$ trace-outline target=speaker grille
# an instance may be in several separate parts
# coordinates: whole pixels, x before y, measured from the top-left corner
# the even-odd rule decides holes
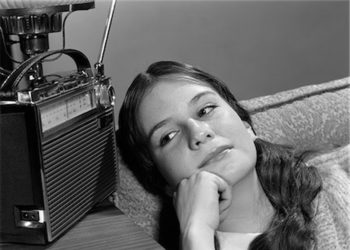
[[[117,153],[115,141],[115,131],[113,122],[102,128],[99,125],[99,120],[102,116],[101,115],[87,120],[72,130],[63,134],[57,138],[42,143],[43,155],[43,171],[46,189],[49,219],[48,225],[50,230],[48,238],[53,240],[70,227],[78,220],[95,204],[103,199],[114,191],[117,177]],[[112,116],[111,111],[103,116]]]

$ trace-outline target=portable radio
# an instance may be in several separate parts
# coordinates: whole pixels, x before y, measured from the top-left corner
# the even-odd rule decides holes
[[[113,93],[109,85],[94,78],[87,68],[81,68],[74,74],[64,75],[31,91],[17,92],[17,101],[2,101],[0,107],[1,165],[0,171],[1,185],[1,202],[0,206],[1,220],[1,234],[2,238],[17,242],[36,243],[50,242],[67,230],[89,210],[94,205],[105,198],[115,190],[117,175],[117,152],[115,140],[115,131],[113,107]],[[37,59],[42,59],[55,53],[65,53],[72,56],[80,63],[87,63],[86,58],[76,50],[66,50],[40,54]],[[108,100],[100,100],[101,96],[106,96]],[[37,61],[32,61],[28,68]]]
[[[82,10],[94,7],[94,2],[90,0],[65,0],[65,2],[79,2],[75,4],[39,8],[0,10],[2,24],[11,35],[14,31],[21,39],[21,48],[29,58],[20,64],[14,71],[10,72],[0,86],[0,237],[2,242],[12,242],[38,244],[45,244],[53,241],[61,236],[90,210],[93,206],[102,201],[115,191],[118,178],[118,163],[115,133],[114,104],[115,94],[109,78],[104,76],[102,60],[109,29],[109,24],[102,45],[99,62],[95,64],[96,73],[92,71],[89,61],[82,52],[72,49],[64,49],[52,51],[46,51],[48,47],[47,33],[51,31],[50,25],[58,27],[61,20],[60,11]],[[77,69],[70,72],[43,75],[42,65],[47,59],[62,55],[70,57],[75,63]],[[26,30],[23,30],[23,20],[26,24]],[[108,23],[112,20],[111,11]],[[24,35],[22,31],[29,33]]]

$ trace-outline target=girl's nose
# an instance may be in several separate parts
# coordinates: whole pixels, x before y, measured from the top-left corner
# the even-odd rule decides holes
[[[188,120],[189,140],[189,144],[190,148],[194,150],[198,150],[202,145],[203,144],[213,139],[215,135],[213,131],[210,127],[208,123],[205,122],[192,119]]]

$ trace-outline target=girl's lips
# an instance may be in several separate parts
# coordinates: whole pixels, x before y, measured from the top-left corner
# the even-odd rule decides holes
[[[225,157],[226,154],[231,151],[233,147],[228,145],[224,145],[226,146],[221,146],[217,148],[213,151],[207,155],[201,163],[199,168],[204,167],[204,166],[213,162],[218,161]]]

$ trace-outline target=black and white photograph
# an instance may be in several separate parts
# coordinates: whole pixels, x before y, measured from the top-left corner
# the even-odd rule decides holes
[[[350,250],[350,0],[0,0],[0,249],[53,249],[209,250]]]

